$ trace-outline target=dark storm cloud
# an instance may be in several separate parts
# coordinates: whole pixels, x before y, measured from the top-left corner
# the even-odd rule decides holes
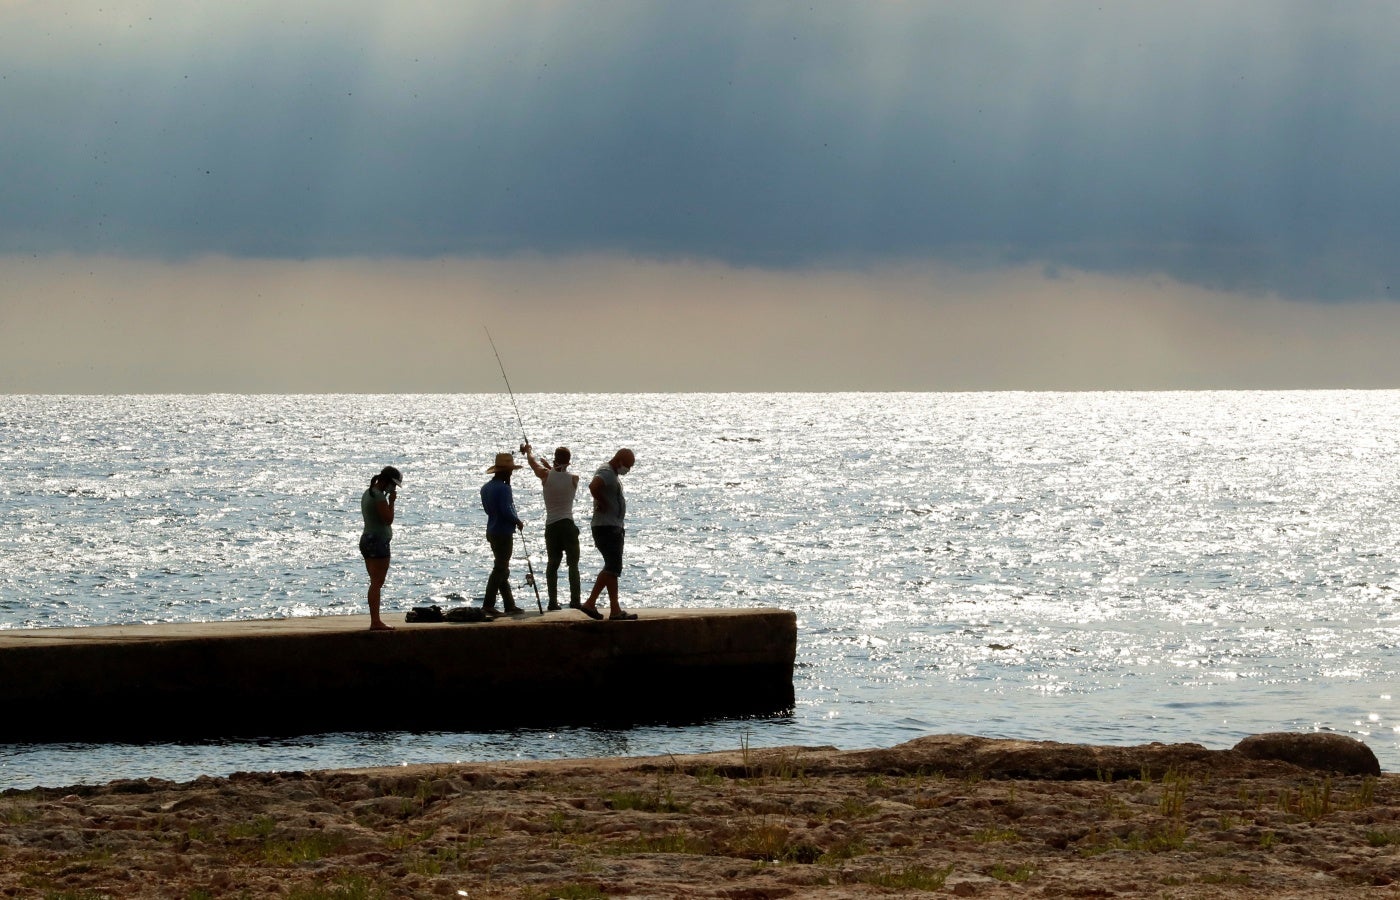
[[[603,4],[307,5],[293,16],[268,3],[192,14],[185,4],[148,4],[135,13],[75,21],[34,4],[0,5],[0,115],[5,123],[0,149],[0,251],[110,253],[176,257],[206,253],[278,257],[605,252],[785,267],[864,265],[925,258],[977,267],[1032,263],[1126,274],[1162,273],[1197,285],[1327,299],[1388,296],[1400,232],[1395,154],[1400,118],[1390,100],[1400,83],[1391,5],[1290,3],[696,3]]]

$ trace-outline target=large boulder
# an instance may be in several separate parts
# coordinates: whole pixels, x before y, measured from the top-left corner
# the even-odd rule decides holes
[[[1344,775],[1363,775],[1380,776],[1380,765],[1373,751],[1363,742],[1343,735],[1331,733],[1301,733],[1285,732],[1253,735],[1239,742],[1233,749],[1241,754],[1254,759],[1283,761],[1305,768],[1327,771]]]

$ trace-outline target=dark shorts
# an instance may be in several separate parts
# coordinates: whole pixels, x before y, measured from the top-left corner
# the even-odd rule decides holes
[[[359,550],[364,559],[390,559],[390,540],[382,536],[365,534],[360,537]]]
[[[604,563],[603,571],[618,575],[622,575],[622,565],[624,542],[624,528],[616,526],[592,527],[592,536],[595,545],[603,557]]]

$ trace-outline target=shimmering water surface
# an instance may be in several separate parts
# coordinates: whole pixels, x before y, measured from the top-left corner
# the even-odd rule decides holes
[[[679,752],[786,744],[873,747],[942,732],[1107,743],[1195,741],[1220,749],[1253,732],[1328,729],[1365,739],[1388,771],[1400,770],[1400,719],[1392,699],[1400,656],[1395,547],[1400,543],[1400,393],[1392,392],[623,395],[518,395],[527,430],[539,447],[569,444],[584,476],[624,444],[636,450],[639,465],[627,478],[630,526],[623,602],[631,608],[780,606],[799,615],[797,706],[791,717],[674,727],[485,733],[347,733],[281,740],[189,744],[0,746],[0,787],[51,786],[137,776],[183,779],[242,770],[302,769],[481,759]],[[477,492],[494,453],[520,442],[514,411],[505,396],[0,396],[0,550],[0,628],[15,628],[363,613],[358,498],[372,473],[390,462],[405,472],[386,607],[397,610],[453,592],[480,594],[490,562]],[[516,495],[537,552],[543,547],[538,483],[517,477]],[[599,561],[585,551],[586,583]]]

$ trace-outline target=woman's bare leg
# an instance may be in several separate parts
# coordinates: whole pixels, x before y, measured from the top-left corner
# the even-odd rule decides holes
[[[390,558],[365,559],[365,564],[370,580],[368,592],[368,602],[371,618],[370,630],[393,630],[392,627],[383,622],[380,613],[382,587],[385,582],[390,564]]]

